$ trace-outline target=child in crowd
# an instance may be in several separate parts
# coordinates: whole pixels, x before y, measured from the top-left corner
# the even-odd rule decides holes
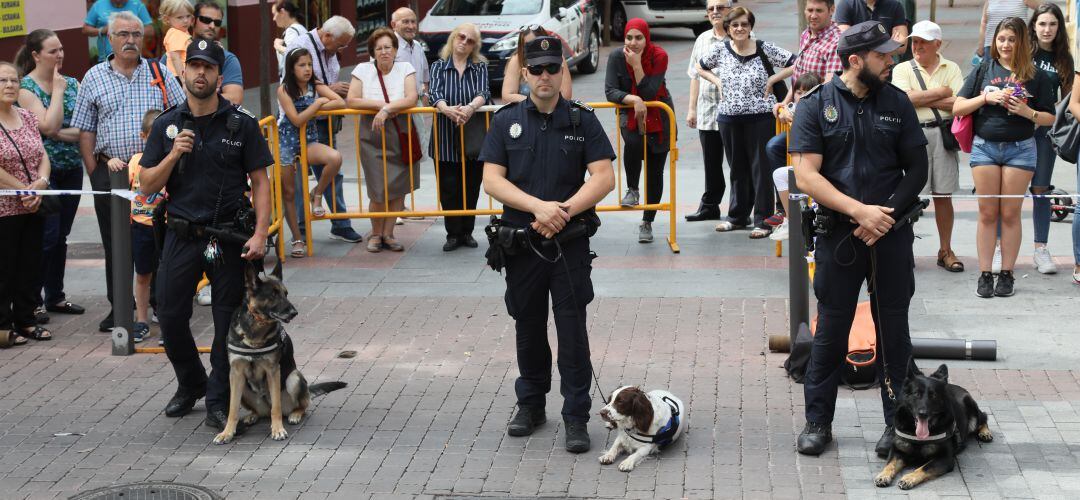
[[[135,343],[141,342],[149,333],[149,323],[148,318],[151,282],[159,260],[152,223],[153,213],[165,196],[165,192],[153,193],[144,193],[140,191],[139,179],[141,152],[134,155],[128,163],[130,189],[136,194],[131,204],[131,248],[136,273],[134,290],[136,310],[136,319],[132,334]],[[145,142],[155,119],[161,114],[161,110],[151,109],[145,113],[142,122],[140,137]]]
[[[180,79],[186,57],[186,50],[191,40],[189,29],[192,23],[194,11],[191,3],[187,0],[162,0],[159,6],[160,17],[165,25],[169,26],[163,41],[166,54],[166,64],[171,73]]]
[[[281,112],[279,119],[280,160],[282,164],[281,186],[285,217],[293,237],[290,253],[293,258],[306,256],[306,246],[300,238],[294,198],[295,175],[300,159],[300,126],[306,123],[307,157],[309,164],[324,165],[321,175],[311,193],[311,213],[316,216],[324,216],[327,212],[322,206],[322,196],[342,165],[341,153],[327,145],[318,143],[315,116],[317,112],[344,108],[346,102],[325,84],[313,77],[313,60],[309,50],[297,47],[285,55],[285,74],[277,92]]]
[[[788,213],[789,208],[788,191],[788,176],[793,167],[786,165],[787,147],[787,133],[783,132],[771,139],[767,145],[767,151],[774,169],[772,178],[782,205],[784,214]],[[776,114],[779,121],[790,124],[794,117],[795,107],[803,95],[822,83],[820,76],[815,73],[808,72],[801,75],[794,83],[793,96],[793,102],[788,106],[780,106]],[[789,233],[788,221],[785,217],[777,228],[770,235],[770,239],[777,241],[787,240]]]

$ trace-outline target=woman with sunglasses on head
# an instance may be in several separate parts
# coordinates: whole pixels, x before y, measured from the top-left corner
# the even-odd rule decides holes
[[[660,108],[646,106],[646,101],[659,101],[674,109],[674,104],[664,82],[669,59],[666,51],[651,42],[649,27],[643,19],[635,18],[628,21],[624,30],[624,48],[610,52],[605,80],[605,94],[609,102],[633,106],[619,112],[619,128],[624,142],[623,163],[627,177],[627,192],[620,202],[622,207],[631,207],[640,204],[639,182],[642,172],[642,162],[645,161],[645,204],[655,204],[660,202],[663,192],[663,180],[671,135],[675,133],[675,127]],[[656,210],[645,210],[639,227],[638,242],[647,243],[653,240],[651,225],[655,218]]]
[[[529,87],[521,75],[525,44],[539,36],[552,36],[546,29],[538,25],[533,25],[520,28],[517,37],[517,48],[513,56],[508,59],[505,66],[504,75],[501,91],[501,97],[504,103],[512,103],[524,100],[529,94]],[[562,79],[560,87],[560,93],[562,97],[568,100],[572,98],[572,82],[568,67],[564,59],[562,66]]]
[[[970,164],[977,194],[1014,196],[1009,198],[982,198],[978,200],[979,216],[976,234],[980,273],[977,284],[977,295],[984,298],[1012,296],[1014,292],[1014,270],[1022,235],[1020,216],[1023,198],[1018,196],[1026,192],[1037,166],[1037,150],[1034,135],[1035,126],[1048,126],[1054,123],[1054,82],[1033,64],[1030,38],[1025,21],[1016,17],[1005,18],[996,28],[989,57],[970,73],[953,106],[953,116],[974,115],[974,137],[971,150]],[[999,224],[1001,237],[1001,271],[995,284],[992,272],[993,255]]]
[[[438,161],[439,197],[443,210],[475,209],[484,167],[476,158],[480,149],[462,151],[463,142],[482,140],[485,132],[483,116],[475,115],[477,110],[491,99],[486,59],[480,54],[480,32],[474,24],[466,23],[455,28],[440,53],[440,59],[431,64],[429,93],[432,104],[440,113],[436,122],[438,145],[432,140],[430,155]],[[447,234],[443,250],[452,251],[462,246],[476,248],[478,244],[472,235],[475,224],[475,216],[448,216],[443,218]],[[464,125],[471,120],[478,128],[465,127],[465,138],[461,137]]]
[[[749,237],[755,239],[768,237],[773,229],[765,222],[775,211],[772,165],[769,161],[766,146],[775,133],[775,120],[772,110],[778,99],[774,93],[792,73],[795,57],[792,53],[769,42],[750,38],[755,22],[754,13],[743,7],[736,7],[725,17],[724,24],[730,39],[714,48],[698,62],[698,75],[720,89],[721,96],[718,108],[718,121],[726,157],[730,166],[731,194],[728,218],[716,225],[716,231],[725,232],[754,225]]]
[[[79,84],[75,78],[60,74],[64,57],[64,49],[57,34],[47,29],[37,29],[27,35],[25,44],[16,55],[16,64],[23,75],[18,98],[18,105],[34,114],[51,164],[51,172],[49,184],[51,189],[81,189],[83,184],[83,163],[78,149],[79,129],[71,126]],[[42,248],[43,256],[40,285],[44,293],[44,301],[39,300],[36,316],[40,324],[48,322],[48,312],[68,314],[84,314],[84,308],[68,301],[64,291],[67,248],[67,238],[71,231],[81,197],[77,195],[60,196],[61,211],[45,218]]]
[[[1051,83],[1055,103],[1065,96],[1061,89],[1071,89],[1074,75],[1072,58],[1063,14],[1056,4],[1046,3],[1036,8],[1028,24],[1035,42],[1032,46],[1034,62],[1037,69],[1048,77]],[[1051,213],[1051,203],[1049,198],[1037,197],[1033,199],[1032,215],[1034,228],[1034,264],[1037,271],[1043,274],[1057,273],[1057,268],[1047,247]],[[1035,138],[1037,153],[1037,164],[1031,183],[1030,192],[1035,195],[1043,195],[1050,191],[1054,166],[1057,156],[1047,135],[1050,127],[1040,126],[1035,129]]]

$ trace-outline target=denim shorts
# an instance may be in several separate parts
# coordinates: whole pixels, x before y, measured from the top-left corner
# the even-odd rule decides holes
[[[987,141],[976,135],[973,140],[970,162],[971,167],[990,165],[1008,166],[1035,172],[1037,164],[1037,150],[1034,137],[1025,140],[1016,142],[1001,142]]]

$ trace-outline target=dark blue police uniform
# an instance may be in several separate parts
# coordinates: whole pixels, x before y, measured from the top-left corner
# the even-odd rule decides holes
[[[208,239],[183,237],[171,228],[167,231],[157,274],[157,311],[166,353],[176,372],[180,393],[197,396],[205,392],[207,410],[227,410],[229,387],[229,367],[225,344],[232,315],[242,300],[244,271],[241,244],[219,240],[223,263],[209,265],[203,255]],[[168,196],[167,217],[183,219],[199,225],[215,225],[232,222],[243,203],[249,173],[271,166],[274,160],[254,116],[219,95],[219,107],[214,113],[199,117],[193,116],[186,100],[162,113],[153,125],[140,164],[145,168],[155,168],[172,149],[173,139],[186,121],[194,122],[195,147],[187,156],[183,170],[177,164],[165,185]],[[192,299],[196,286],[204,271],[213,286],[212,312],[215,332],[210,358],[211,370],[209,381],[200,359],[189,325],[192,312]]]
[[[835,227],[827,236],[819,237],[816,243],[814,289],[818,302],[818,323],[804,380],[805,412],[807,423],[832,424],[841,366],[848,348],[848,339],[862,285],[865,281],[872,287],[871,251],[876,252],[877,267],[876,288],[870,295],[875,324],[885,326],[877,331],[878,354],[887,362],[892,387],[899,393],[911,353],[908,323],[908,309],[914,290],[913,232],[910,224],[887,232],[872,248],[851,234],[857,227],[845,214],[834,215]],[[792,153],[814,153],[822,155],[821,175],[842,193],[865,204],[894,207],[896,216],[917,201],[917,191],[902,195],[897,191],[906,176],[913,176],[907,184],[924,185],[926,176],[925,157],[926,139],[920,128],[913,105],[903,91],[888,83],[860,99],[853,94],[838,76],[806,94],[799,103],[792,128],[790,149]],[[894,406],[883,383],[881,393],[886,425],[892,425]],[[878,380],[884,382],[882,363],[877,362]]]
[[[515,384],[518,403],[522,407],[543,408],[551,385],[551,352],[547,335],[548,297],[550,293],[558,341],[558,365],[564,402],[562,413],[566,420],[588,421],[591,404],[590,395],[591,365],[586,326],[586,306],[593,298],[590,263],[595,256],[590,250],[588,237],[580,237],[562,245],[562,259],[551,264],[530,251],[506,257],[506,302],[509,314],[515,319],[517,354],[520,375]],[[506,167],[506,178],[524,192],[544,201],[566,201],[583,186],[588,163],[615,158],[614,151],[599,121],[589,108],[560,98],[552,114],[541,113],[531,99],[505,106],[494,115],[479,160]],[[503,223],[522,228],[528,227],[534,219],[531,213],[505,206]],[[536,247],[548,260],[555,257],[555,252]]]

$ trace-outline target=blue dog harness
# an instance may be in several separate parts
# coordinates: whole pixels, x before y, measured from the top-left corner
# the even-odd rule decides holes
[[[625,428],[624,431],[633,440],[644,443],[655,444],[662,448],[673,442],[678,433],[681,424],[680,411],[676,403],[671,399],[665,396],[661,399],[670,407],[671,412],[671,416],[667,423],[655,434],[642,434]]]

